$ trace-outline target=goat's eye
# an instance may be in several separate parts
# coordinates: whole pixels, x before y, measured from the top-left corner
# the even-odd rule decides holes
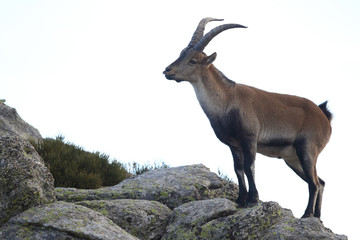
[[[189,63],[192,64],[196,64],[196,61],[194,60],[190,60]]]

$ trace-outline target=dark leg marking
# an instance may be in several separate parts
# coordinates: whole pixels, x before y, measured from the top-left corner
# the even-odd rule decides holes
[[[309,198],[307,207],[303,216],[301,217],[304,218],[314,216],[315,205],[317,205],[318,195],[321,187],[320,186],[319,178],[317,177],[316,168],[315,164],[317,156],[313,156],[310,154],[311,152],[310,144],[307,144],[305,140],[300,140],[295,142],[294,147],[295,145],[296,152],[303,170],[305,180],[308,184],[309,194]],[[320,210],[322,206],[318,205],[318,210]],[[320,215],[319,211],[316,215]],[[320,202],[318,204],[322,204]],[[321,195],[320,198],[321,201]]]
[[[247,205],[248,207],[252,207],[258,204],[259,200],[259,195],[256,187],[255,180],[255,164],[256,148],[252,147],[246,147],[248,148],[244,148],[244,167],[245,173],[247,177],[249,185],[249,191],[247,197]]]
[[[242,208],[246,207],[247,190],[245,182],[244,169],[244,160],[242,152],[233,148],[231,148],[231,151],[233,156],[234,164],[234,168],[236,175],[238,179],[239,190],[239,194],[237,199],[236,202],[238,203],[239,207],[243,207]]]

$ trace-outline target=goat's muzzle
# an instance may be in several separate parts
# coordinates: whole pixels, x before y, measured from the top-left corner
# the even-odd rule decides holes
[[[174,80],[175,80],[178,82],[180,82],[176,80],[176,79],[174,79],[175,75],[176,74],[172,74],[169,72],[173,69],[171,67],[167,67],[163,73],[168,80]]]
[[[165,74],[165,77],[169,80],[175,80],[173,77],[175,76],[171,74]]]

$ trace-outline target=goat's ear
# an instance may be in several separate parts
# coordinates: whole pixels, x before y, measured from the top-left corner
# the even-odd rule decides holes
[[[214,53],[207,57],[206,61],[209,66],[212,62],[214,62],[215,58],[216,59],[217,54],[215,51]]]

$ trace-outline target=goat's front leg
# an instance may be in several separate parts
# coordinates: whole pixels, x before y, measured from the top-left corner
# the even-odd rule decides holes
[[[247,194],[247,190],[245,182],[244,167],[244,157],[242,151],[231,147],[231,151],[233,156],[234,165],[234,169],[238,180],[239,190],[238,198],[237,198],[236,202],[239,206],[240,207],[245,208],[246,206]]]
[[[249,191],[247,197],[247,205],[248,207],[252,207],[258,204],[259,200],[259,195],[256,187],[255,180],[255,166],[256,148],[256,144],[249,144],[249,146],[243,149],[244,155],[244,167],[245,173],[247,177],[249,186]]]

